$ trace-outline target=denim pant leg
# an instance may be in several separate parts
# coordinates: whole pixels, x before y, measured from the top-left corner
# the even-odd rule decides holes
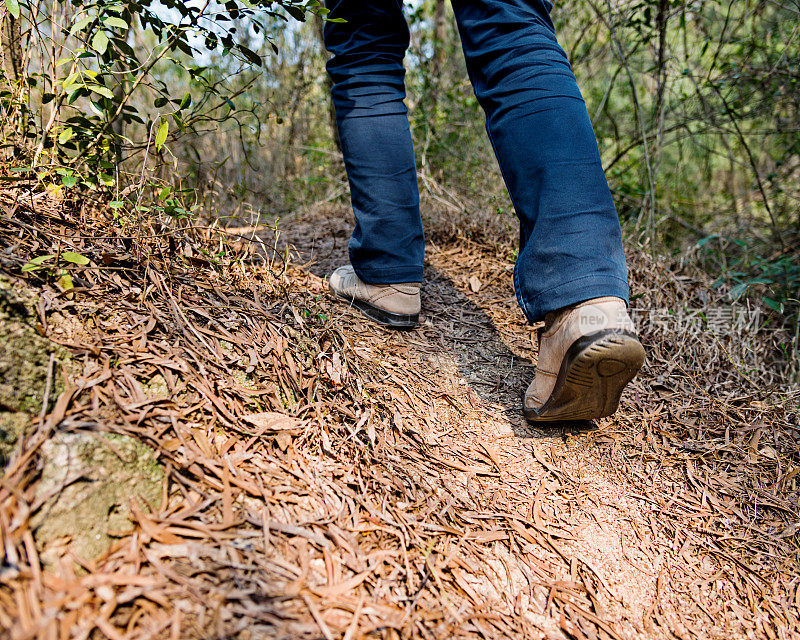
[[[353,0],[326,0],[330,18],[345,18],[345,23],[325,22],[323,34],[326,47],[333,55],[327,66],[332,82],[332,95],[340,139],[351,192],[351,200],[356,220],[356,226],[349,244],[350,261],[359,277],[369,283],[421,282],[424,256],[424,246],[414,154],[404,99],[405,95],[403,59],[409,43],[409,31],[402,12],[402,0],[376,0],[369,2],[357,2]]]
[[[622,246],[619,221],[601,165],[596,139],[580,92],[564,51],[557,42],[547,0],[452,0],[470,76],[477,97],[487,115],[486,126],[520,222],[520,249],[513,277],[519,303],[531,323],[541,320],[547,312],[602,295],[628,299],[627,269]]]

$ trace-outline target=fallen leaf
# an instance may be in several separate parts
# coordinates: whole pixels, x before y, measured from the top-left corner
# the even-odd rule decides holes
[[[57,285],[64,291],[68,291],[74,288],[74,284],[71,277],[68,273],[64,273],[57,279]]]
[[[290,434],[286,432],[282,432],[277,434],[275,440],[282,452],[286,452],[290,444],[291,444],[292,438]]]
[[[265,431],[276,431],[295,430],[300,428],[299,422],[296,418],[277,412],[265,412],[241,417],[243,420]]]
[[[490,459],[495,465],[499,470],[501,466],[500,459],[497,450],[493,445],[485,442],[480,442],[479,444],[484,450]]]

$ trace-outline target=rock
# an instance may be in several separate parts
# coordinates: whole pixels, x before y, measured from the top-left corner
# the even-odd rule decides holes
[[[62,392],[63,382],[59,370],[69,360],[66,352],[57,345],[43,337],[36,330],[37,318],[35,313],[36,293],[22,281],[0,274],[0,468],[6,464],[16,442],[29,426],[33,417],[41,410],[48,372],[50,355],[55,354],[56,359],[52,381],[51,398]]]
[[[160,505],[164,475],[164,471],[153,450],[131,437],[113,434],[79,433],[59,433],[42,445],[41,455],[44,462],[41,478],[36,488],[36,498],[47,500],[31,520],[35,539],[45,563],[51,566],[68,551],[85,560],[93,560],[107,552],[115,539],[130,532],[134,524],[130,517],[130,500],[135,499],[144,511],[149,512]]]
[[[32,416],[24,412],[8,411],[0,411],[0,468],[6,465],[16,444],[19,439],[29,428],[31,424]]]
[[[162,375],[157,373],[150,378],[150,380],[142,387],[148,399],[153,400],[159,400],[168,399],[170,396],[170,392],[168,384]]]

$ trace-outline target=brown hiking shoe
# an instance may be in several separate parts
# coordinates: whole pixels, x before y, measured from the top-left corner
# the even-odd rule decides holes
[[[386,327],[398,329],[412,329],[418,324],[421,304],[420,299],[420,291],[421,283],[404,283],[376,285],[365,283],[357,276],[352,266],[346,265],[335,270],[330,276],[329,285],[331,292],[339,298],[348,302],[370,319]]]
[[[545,326],[539,336],[539,351],[535,379],[527,389],[524,400],[524,412],[527,419],[533,421],[586,420],[609,416],[616,411],[622,391],[642,366],[645,354],[626,309],[624,301],[615,297],[604,297],[590,300],[546,315]]]

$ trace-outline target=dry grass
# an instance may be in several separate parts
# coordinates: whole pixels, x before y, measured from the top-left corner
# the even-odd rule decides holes
[[[57,336],[48,320],[57,312],[77,320],[60,338],[79,366],[66,391],[20,445],[0,484],[0,527],[5,560],[0,571],[0,624],[11,638],[478,638],[791,637],[798,634],[797,524],[797,400],[780,388],[771,357],[779,334],[755,333],[746,342],[764,364],[749,372],[741,340],[680,335],[644,326],[649,363],[614,418],[596,424],[533,430],[520,418],[519,397],[530,375],[535,346],[514,305],[507,274],[511,264],[508,247],[433,234],[424,302],[427,321],[413,334],[385,333],[330,299],[321,273],[344,257],[345,216],[335,208],[286,222],[285,238],[297,248],[290,261],[264,258],[258,244],[242,243],[214,264],[199,249],[234,245],[240,238],[205,229],[177,231],[156,228],[133,239],[90,211],[73,211],[63,203],[20,197],[23,188],[3,192],[1,268],[12,275],[33,255],[70,248],[92,259],[69,295],[40,279],[39,320],[46,335]],[[108,431],[133,435],[157,450],[168,471],[161,502],[150,512],[132,505],[136,525],[107,555],[92,563],[68,555],[53,567],[42,567],[30,526],[42,444],[53,432]],[[636,256],[632,276],[642,305],[698,306],[703,278]],[[153,399],[146,386],[158,374],[169,392]]]

